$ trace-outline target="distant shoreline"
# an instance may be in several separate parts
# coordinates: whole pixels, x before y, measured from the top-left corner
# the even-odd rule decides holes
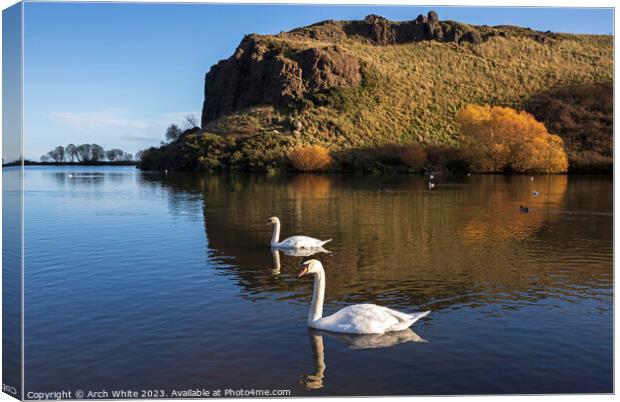
[[[138,162],[136,161],[110,161],[76,162],[40,162],[25,160],[23,163],[24,166],[137,166]],[[2,167],[9,167],[22,165],[22,161],[16,161],[3,164]]]
[[[46,162],[24,161],[24,166],[136,166],[140,163],[136,161],[128,161],[112,162],[108,161],[88,162]],[[609,172],[601,171],[597,172],[577,171],[570,171],[563,173],[556,174],[526,173],[491,172],[485,173],[474,173],[478,175],[521,176],[534,175],[534,176],[543,175],[555,175],[578,176],[584,175],[605,176],[613,175],[613,171]],[[287,171],[281,173],[290,174],[312,174],[329,175],[340,174],[373,175],[364,172],[346,171],[330,171],[318,173],[306,172],[297,172]],[[387,175],[393,174],[400,175],[404,174],[419,175],[425,174],[421,172],[386,172]],[[18,161],[3,164],[2,167],[11,167],[18,166],[22,163]],[[266,174],[266,172],[254,171],[237,171],[233,173],[260,174]],[[467,174],[464,172],[449,172],[446,174]],[[141,170],[148,172],[162,172],[157,170]],[[173,171],[176,173],[193,173],[186,171]]]

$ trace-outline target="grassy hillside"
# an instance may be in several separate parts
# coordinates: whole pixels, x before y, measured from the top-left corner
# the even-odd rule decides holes
[[[271,139],[263,144],[265,148],[273,149],[272,140],[284,147],[267,167],[284,164],[287,149],[300,144],[320,144],[333,151],[376,148],[391,144],[446,144],[458,146],[459,138],[455,118],[458,111],[468,103],[509,106],[518,109],[524,109],[529,99],[539,93],[562,87],[612,80],[613,70],[613,36],[542,33],[515,27],[473,27],[456,23],[462,32],[472,31],[485,40],[455,42],[449,41],[424,40],[386,45],[377,45],[351,28],[352,22],[329,21],[273,36],[253,36],[254,43],[267,49],[269,57],[285,57],[312,49],[336,49],[336,53],[357,59],[362,79],[360,84],[308,91],[282,104],[258,104],[228,113],[203,125],[202,131],[235,138],[231,141],[246,141],[242,137],[259,136]]]
[[[341,90],[326,97],[326,107],[315,104],[305,110],[293,113],[306,127],[304,141],[316,141],[331,148],[375,146],[389,142],[458,142],[457,130],[454,122],[457,111],[468,103],[503,105],[522,108],[527,98],[536,92],[573,83],[593,82],[612,79],[612,46],[610,37],[572,37],[547,45],[525,38],[493,38],[486,43],[457,45],[434,42],[425,42],[381,47],[363,44],[349,44],[346,49],[362,59],[364,81],[361,87]]]

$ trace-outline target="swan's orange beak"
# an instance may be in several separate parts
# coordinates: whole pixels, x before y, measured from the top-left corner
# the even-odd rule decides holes
[[[302,266],[302,267],[298,275],[298,277],[301,277],[308,273],[308,267],[306,266]]]

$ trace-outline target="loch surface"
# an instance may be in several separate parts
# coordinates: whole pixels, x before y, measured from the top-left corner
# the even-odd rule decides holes
[[[480,175],[435,178],[436,187],[429,191],[423,176],[284,175],[280,176],[171,173],[167,175],[143,172],[130,167],[26,167],[24,175],[25,283],[25,392],[72,391],[156,390],[172,396],[172,390],[290,390],[292,396],[527,393],[609,393],[613,391],[613,185],[612,176],[514,176]],[[325,247],[331,252],[314,255],[326,268],[326,315],[352,303],[370,302],[404,311],[433,310],[406,333],[382,336],[350,337],[308,330],[306,323],[312,292],[312,278],[297,278],[299,264],[307,258],[270,250],[271,227],[266,224],[271,215],[281,218],[283,237],[299,234],[334,240]],[[530,213],[520,213],[520,205],[527,205]]]

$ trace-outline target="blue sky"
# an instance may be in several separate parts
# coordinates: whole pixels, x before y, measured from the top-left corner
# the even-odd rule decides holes
[[[157,145],[163,138],[166,126],[172,123],[181,124],[186,114],[193,113],[199,118],[202,105],[204,75],[215,62],[230,56],[243,36],[248,33],[275,33],[327,19],[361,19],[372,12],[394,20],[409,20],[432,9],[437,11],[441,19],[451,19],[474,24],[510,24],[530,27],[534,29],[564,32],[609,34],[613,32],[613,11],[609,9],[440,7],[307,6],[174,4],[44,3],[25,3],[24,140],[25,157],[36,159],[55,146],[71,143],[98,143],[107,149],[117,147],[133,153],[148,146]]]

